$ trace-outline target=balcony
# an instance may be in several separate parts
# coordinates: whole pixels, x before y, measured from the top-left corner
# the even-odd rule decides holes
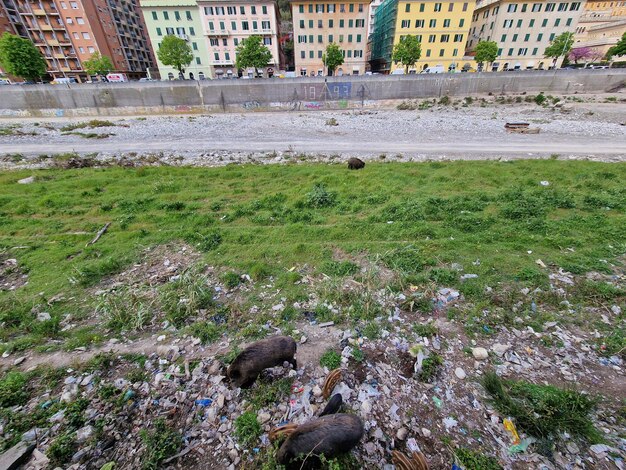
[[[54,39],[50,39],[47,41],[48,45],[53,46],[58,46],[60,45],[59,41],[58,41]]]
[[[64,59],[66,58],[65,54],[57,52],[56,52],[52,54],[55,59]]]
[[[211,30],[207,32],[207,35],[210,36],[226,36],[230,35],[229,30],[223,29],[219,30]]]
[[[46,11],[43,9],[34,9],[32,10],[34,14],[34,15],[39,16],[46,16]]]
[[[42,24],[38,27],[43,31],[52,31],[53,29],[52,25]],[[33,28],[34,30],[34,27]]]
[[[189,41],[189,36],[186,34],[176,34],[177,37],[186,41]]]
[[[231,66],[235,63],[234,62],[233,60],[214,60],[210,61],[210,64],[216,66]]]

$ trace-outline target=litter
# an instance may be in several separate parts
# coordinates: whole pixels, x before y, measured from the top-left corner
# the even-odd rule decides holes
[[[517,444],[513,445],[509,448],[509,453],[511,454],[525,452],[527,451],[528,446],[537,441],[533,438],[525,438]]]
[[[195,404],[200,406],[205,407],[209,406],[212,404],[213,400],[211,399],[205,398],[207,399],[199,399],[195,400]]]
[[[520,438],[515,426],[516,425],[512,422],[511,418],[506,418],[503,422],[504,428],[512,435],[513,441],[513,445],[517,445],[521,443]]]

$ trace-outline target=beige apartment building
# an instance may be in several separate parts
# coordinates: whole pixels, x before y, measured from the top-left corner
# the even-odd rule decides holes
[[[544,51],[553,39],[564,32],[574,32],[584,8],[584,0],[564,2],[511,0],[478,0],[473,17],[467,47],[467,55],[473,55],[477,43],[482,40],[495,41],[498,45],[498,58],[491,66],[492,71],[504,70],[546,69],[561,65],[562,57],[555,64],[552,58],[544,58]]]
[[[578,48],[587,47],[591,49],[591,56],[586,60],[589,62],[594,62],[603,58],[610,47],[614,46],[621,38],[626,31],[626,1],[588,0],[585,5],[585,9],[580,18],[575,33],[575,43],[573,47]]]
[[[327,71],[323,63],[322,56],[329,44],[334,43],[338,45],[344,54],[344,64],[335,70],[335,75],[362,75],[366,72],[369,11],[370,0],[353,0],[349,3],[337,3],[331,0],[295,0],[291,2],[292,11],[295,63],[296,73],[302,76],[326,75]]]
[[[239,74],[236,65],[236,47],[245,39],[254,35],[262,36],[263,44],[272,52],[272,59],[268,67],[258,71],[265,77],[270,77],[279,72],[284,63],[279,39],[280,35],[279,27],[280,23],[279,10],[276,1],[264,0],[199,0],[200,16],[209,56],[208,61],[212,68],[211,75],[216,78],[224,78],[235,77]],[[254,69],[242,71],[243,76],[252,78],[254,74]]]

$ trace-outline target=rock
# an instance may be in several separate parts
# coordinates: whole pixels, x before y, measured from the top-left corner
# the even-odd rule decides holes
[[[485,348],[479,347],[474,347],[476,348],[472,348],[472,353],[474,358],[478,360],[483,360],[488,358],[488,352]]]
[[[217,399],[216,401],[216,405],[218,409],[220,409],[224,406],[225,400],[225,396],[224,394],[220,394]]]
[[[14,470],[20,467],[29,457],[35,448],[35,444],[29,444],[25,442],[21,441],[13,447],[8,450],[1,455],[0,456],[0,469],[7,470]]]
[[[16,366],[22,364],[27,358],[25,355],[14,360],[13,365]]]
[[[315,397],[319,398],[322,394],[322,391],[319,386],[317,386],[317,385],[313,387],[312,391]]]
[[[90,452],[91,454],[91,447],[89,446],[79,450],[72,456],[71,460],[73,463],[77,463],[82,461]],[[68,467],[68,470],[71,468],[73,467]]]
[[[367,400],[367,399],[363,401],[361,405],[361,409],[363,412],[363,413],[367,415],[367,414],[371,413],[372,409],[372,405],[369,400]]]
[[[165,340],[166,338],[166,336],[165,335],[161,335],[157,337],[157,342],[161,342]]]
[[[61,401],[64,402],[70,402],[74,400],[78,393],[78,385],[76,384],[72,384],[66,387],[68,388],[62,393],[61,397]]]
[[[308,339],[305,335],[301,336],[300,340],[300,344],[302,344],[306,343],[307,339]]]
[[[462,380],[466,378],[466,374],[464,370],[462,368],[458,367],[455,369],[455,373],[456,377]]]
[[[51,316],[50,313],[46,312],[39,312],[37,315],[37,320],[41,322],[47,321],[51,320]]]
[[[30,184],[34,182],[35,181],[35,177],[33,176],[18,180],[17,184]]]
[[[261,413],[258,415],[258,419],[261,424],[263,424],[267,422],[271,419],[271,415],[268,413]]]
[[[88,425],[81,428],[77,430],[76,435],[76,439],[79,444],[81,444],[89,440],[92,436],[94,432],[94,428],[92,426]]]
[[[405,440],[408,434],[408,429],[404,427],[402,427],[397,431],[396,436],[396,438],[399,440]]]
[[[430,437],[432,434],[430,430],[422,427],[421,430],[422,435],[426,438]]]
[[[497,343],[492,346],[492,350],[497,356],[502,357],[512,346],[513,345],[507,344],[503,344]]]

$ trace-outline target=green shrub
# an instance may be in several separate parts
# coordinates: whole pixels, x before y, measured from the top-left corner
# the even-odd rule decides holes
[[[257,442],[262,433],[262,429],[260,424],[257,419],[257,415],[253,412],[248,411],[237,417],[234,424],[235,432],[235,436],[240,443],[241,444],[246,447]]]
[[[51,444],[47,450],[46,455],[50,460],[50,468],[61,467],[65,467],[64,464],[68,463],[75,452],[78,446],[76,442],[76,437],[75,433],[67,432],[66,433],[59,435]]]
[[[484,454],[480,452],[476,452],[465,448],[459,448],[454,451],[455,456],[462,465],[465,470],[502,470],[502,466],[498,462],[496,458]]]
[[[534,102],[538,105],[542,105],[547,101],[547,97],[545,96],[543,92],[540,93],[534,97]]]
[[[209,344],[214,342],[219,339],[222,333],[222,328],[212,322],[208,321],[201,321],[195,323],[189,327],[189,333],[193,336],[200,339],[203,345]]]
[[[227,288],[232,289],[240,285],[242,282],[240,275],[235,272],[230,271],[225,273],[221,275],[221,280]]]
[[[327,368],[331,370],[338,368],[341,364],[341,354],[333,350],[329,349],[320,357],[320,365]]]
[[[323,183],[316,183],[313,188],[310,192],[306,194],[306,198],[305,200],[306,206],[313,208],[319,208],[330,207],[336,204],[336,194],[328,191]]]
[[[430,382],[434,379],[440,368],[443,363],[443,359],[438,353],[432,352],[429,356],[424,359],[422,363],[422,367],[421,371],[417,375],[417,379],[423,382]]]
[[[26,377],[23,373],[16,371],[9,371],[0,381],[0,408],[4,408],[19,405],[25,404],[28,399],[28,394],[25,389],[26,389],[27,381]]]
[[[155,470],[161,467],[162,461],[178,452],[182,445],[182,437],[180,433],[170,428],[164,418],[160,417],[155,420],[152,430],[141,430],[140,435],[145,447],[142,468],[145,470]]]

